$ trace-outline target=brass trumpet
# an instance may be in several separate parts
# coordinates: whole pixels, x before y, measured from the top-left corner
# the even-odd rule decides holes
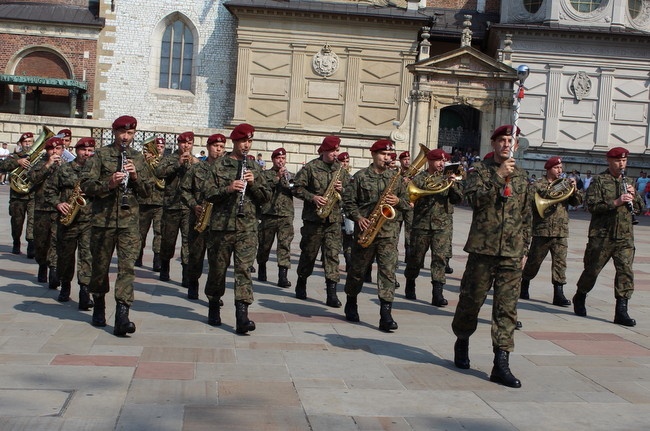
[[[143,151],[145,151],[152,156],[146,160],[146,163],[154,180],[156,187],[162,191],[165,187],[165,179],[160,179],[155,175],[155,171],[162,157],[158,152],[156,144],[156,137],[152,137],[144,141],[143,146]]]
[[[575,192],[575,185],[565,178],[558,178],[549,184],[546,190],[542,194],[538,193],[535,194],[535,206],[541,218],[544,218],[550,207],[569,198]]]

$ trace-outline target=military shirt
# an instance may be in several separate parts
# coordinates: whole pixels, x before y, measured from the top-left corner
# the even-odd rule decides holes
[[[342,220],[341,211],[342,206],[340,201],[335,204],[331,213],[326,219],[321,219],[317,213],[317,206],[312,200],[314,196],[323,196],[326,192],[330,184],[336,175],[339,175],[339,179],[343,185],[343,189],[340,194],[344,193],[350,178],[349,174],[345,169],[341,169],[341,165],[337,160],[330,164],[325,163],[320,157],[311,161],[304,165],[297,173],[294,180],[295,196],[304,201],[304,205],[302,213],[302,219],[308,221],[323,223],[341,223]]]
[[[413,214],[412,229],[435,230],[444,230],[453,229],[453,221],[454,205],[463,201],[463,186],[457,181],[453,181],[451,186],[446,190],[440,193],[425,195],[419,198],[415,203],[413,209]],[[426,190],[426,180],[432,175],[426,171],[422,171],[415,176],[412,180],[413,185],[421,189]],[[439,179],[443,177],[439,175],[431,179],[437,178]]]
[[[520,258],[524,256],[530,241],[532,213],[532,199],[526,172],[517,166],[511,175],[509,185],[513,194],[507,198],[501,197],[501,193],[506,183],[505,179],[500,177],[496,172],[500,165],[493,159],[483,161],[474,163],[468,173],[464,194],[473,210],[472,220],[468,237],[464,250],[469,253],[474,253],[495,256]]]
[[[180,152],[178,150],[173,153],[162,157],[158,165],[155,170],[155,174],[157,177],[165,180],[164,199],[164,208],[172,210],[182,210],[184,206],[181,200],[180,182],[193,164],[189,163],[179,165]]]
[[[202,205],[204,198],[204,188],[207,181],[211,174],[211,170],[212,164],[210,164],[206,161],[202,161],[192,165],[188,171],[183,177],[180,184],[181,198],[182,202],[190,209],[193,211],[196,206]]]
[[[45,190],[45,185],[61,166],[57,162],[48,167],[45,166],[47,162],[47,154],[34,165],[30,169],[27,176],[32,186],[32,190],[34,194],[34,210],[41,211],[54,212],[57,210],[46,201]]]
[[[293,187],[291,187],[294,175],[289,172],[288,179],[285,177],[278,179],[276,169],[270,169],[262,172],[262,175],[272,193],[271,199],[262,209],[262,214],[266,215],[292,217],[294,216],[293,193],[292,195]]]
[[[612,239],[634,239],[633,233],[632,216],[627,205],[614,206],[613,201],[619,198],[622,193],[623,188],[621,179],[613,177],[607,169],[606,171],[595,177],[590,186],[587,192],[587,203],[588,209],[592,216],[589,227],[588,234],[589,237],[604,237]],[[636,212],[641,212],[644,206],[642,196],[636,193],[633,203]]]
[[[83,170],[81,187],[85,194],[92,198],[92,225],[96,227],[116,228],[138,226],[139,220],[139,208],[138,199],[150,196],[153,183],[150,172],[147,167],[143,155],[130,147],[126,149],[127,159],[131,159],[135,166],[138,178],[134,182],[130,177],[127,184],[126,202],[130,205],[128,209],[122,209],[121,204],[124,193],[122,184],[113,189],[109,189],[109,182],[114,172],[122,171],[122,154],[121,147],[112,144],[98,149],[86,163]]]
[[[10,172],[20,166],[17,161],[18,160],[10,155],[6,159],[2,160],[0,160],[0,171],[9,172]]]
[[[569,221],[568,206],[579,206],[582,202],[582,196],[577,190],[573,192],[569,198],[556,204],[550,206],[546,212],[544,219],[539,215],[539,211],[533,207],[533,220],[532,235],[542,237],[568,237],[569,231]],[[537,202],[540,198],[545,198],[547,189],[552,184],[543,176],[532,184],[532,188],[533,196]]]
[[[69,202],[73,193],[75,186],[79,183],[84,166],[80,165],[75,161],[64,164],[56,171],[51,180],[46,182],[45,194],[48,205],[54,208],[60,203]],[[84,206],[80,206],[79,211],[74,221],[87,221],[91,219],[92,208],[88,198],[83,197],[87,204]]]

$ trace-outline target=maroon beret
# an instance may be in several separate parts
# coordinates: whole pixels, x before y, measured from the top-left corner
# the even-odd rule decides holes
[[[410,152],[408,151],[403,151],[399,156],[399,160],[401,160],[405,158],[410,158]]]
[[[627,158],[628,153],[630,152],[626,149],[622,147],[614,147],[607,152],[606,155],[609,158],[616,158],[618,159],[623,158]]]
[[[338,149],[340,144],[341,140],[339,137],[331,135],[324,138],[319,148],[318,147],[318,152],[319,154],[323,152],[330,151],[332,151]]]
[[[437,160],[442,160],[446,161],[450,160],[450,155],[440,148],[429,151],[427,154],[427,159],[432,161]]]
[[[272,159],[276,158],[278,156],[286,155],[286,150],[283,148],[279,148],[275,150],[274,150],[271,156]]]
[[[189,141],[190,140],[194,141],[194,133],[190,131],[186,132],[184,132],[177,136],[177,143],[184,143]]]
[[[75,149],[84,148],[94,147],[96,146],[96,142],[94,138],[90,137],[84,137],[80,139],[79,140],[74,147]]]
[[[125,115],[118,118],[113,122],[112,126],[113,130],[122,129],[128,130],[137,128],[137,119],[131,116]]]
[[[347,152],[341,152],[337,157],[338,160],[340,161],[344,161],[345,159],[349,159],[349,153]]]
[[[485,160],[489,159],[494,158],[494,152],[490,152],[486,154],[483,158],[483,160]]]
[[[390,154],[391,160],[394,161],[397,159],[397,154],[394,152]]]
[[[493,140],[501,136],[508,136],[512,135],[513,129],[513,125],[503,125],[494,130],[493,134],[492,134],[490,139]],[[516,132],[516,136],[519,136],[521,129],[517,126]]]
[[[57,134],[57,136],[62,137],[60,138],[68,137],[68,138],[72,136],[72,133],[70,129],[61,129]]]
[[[392,141],[385,139],[384,139],[376,141],[371,147],[370,150],[371,152],[382,151],[394,151],[395,149],[394,145]]]
[[[253,160],[255,160],[255,156],[249,154],[249,155],[246,156],[247,160],[255,161]]]
[[[238,141],[244,139],[253,139],[255,130],[251,124],[242,123],[234,128],[230,135],[230,139],[233,141]]]
[[[156,145],[161,144],[165,145],[166,143],[166,142],[165,138],[161,137],[156,137],[154,141],[154,142]]]
[[[545,163],[544,168],[546,170],[550,169],[555,166],[561,164],[562,162],[561,158],[557,156],[552,156],[554,157],[549,158],[547,162]]]
[[[29,138],[33,138],[33,136],[34,136],[32,132],[24,132],[19,139],[19,142],[23,142],[24,140]]]
[[[45,150],[52,149],[53,149],[58,146],[63,146],[64,144],[63,140],[60,138],[56,136],[54,136],[46,141],[45,146]]]
[[[220,143],[218,142],[225,143],[226,141],[226,137],[222,134],[217,133],[217,134],[210,135],[207,140],[207,144],[205,145],[210,145],[216,143]]]

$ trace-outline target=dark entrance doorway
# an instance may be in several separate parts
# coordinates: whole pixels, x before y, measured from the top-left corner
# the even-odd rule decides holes
[[[471,154],[476,151],[478,153],[480,149],[480,111],[471,107],[464,105],[453,105],[441,109],[439,128],[438,147],[444,147],[455,152],[460,152],[464,154]]]

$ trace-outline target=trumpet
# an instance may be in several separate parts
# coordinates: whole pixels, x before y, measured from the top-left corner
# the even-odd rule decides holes
[[[558,178],[549,184],[546,190],[541,193],[535,193],[535,206],[541,218],[545,217],[550,207],[569,198],[575,192],[575,185],[565,178]]]
[[[248,169],[247,166],[247,152],[243,152],[243,157],[239,179],[240,180],[244,181],[244,187],[241,191],[240,199],[238,204],[238,208],[237,217],[245,217],[244,209],[244,205],[245,195],[247,187],[247,182],[243,179]]]

